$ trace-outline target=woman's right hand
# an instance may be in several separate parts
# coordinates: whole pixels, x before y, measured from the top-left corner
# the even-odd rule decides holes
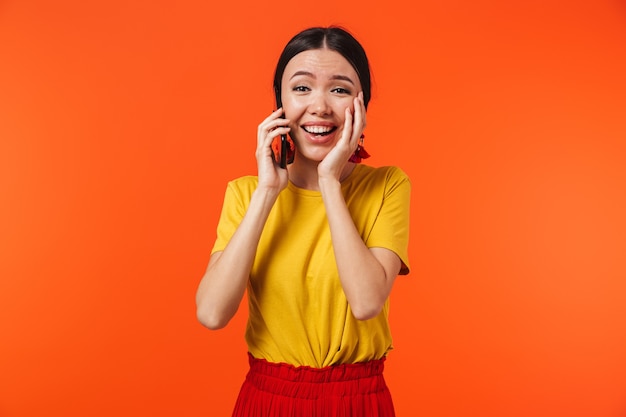
[[[258,189],[266,189],[278,193],[286,187],[288,182],[288,174],[287,169],[283,169],[275,162],[271,146],[272,142],[274,138],[284,134],[288,134],[290,130],[288,126],[289,119],[280,118],[284,110],[280,107],[258,125],[256,157],[258,168]]]

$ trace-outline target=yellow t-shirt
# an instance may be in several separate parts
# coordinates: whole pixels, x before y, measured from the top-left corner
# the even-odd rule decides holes
[[[250,353],[255,357],[271,361],[318,368],[336,364],[354,363],[381,358],[393,347],[388,321],[388,300],[379,316],[365,321],[356,320],[353,316],[339,280],[324,204],[320,192],[302,189],[290,183],[279,196],[267,220],[259,243],[248,286],[249,316],[246,333],[246,339]],[[384,247],[396,253],[402,261],[401,275],[408,273],[408,246],[410,182],[406,174],[396,167],[373,168],[365,165],[356,165],[354,170],[342,184],[342,191],[357,229],[368,247]],[[248,176],[231,181],[228,185],[217,231],[217,238],[212,253],[223,250],[243,218],[257,183],[257,177]]]

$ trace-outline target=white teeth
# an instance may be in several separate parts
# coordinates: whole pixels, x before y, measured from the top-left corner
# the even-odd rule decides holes
[[[303,129],[309,133],[317,134],[321,134],[330,132],[332,129],[332,127],[324,126],[307,126]]]

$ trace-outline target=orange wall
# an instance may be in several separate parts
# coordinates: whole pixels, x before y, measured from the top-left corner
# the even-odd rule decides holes
[[[412,177],[411,275],[398,280],[392,296],[392,324],[396,348],[389,356],[387,377],[400,417],[626,416],[626,5],[617,1],[422,1],[382,2],[378,9],[355,0],[312,2],[232,2],[187,1],[32,2],[4,0],[0,8],[0,416],[228,416],[247,367],[243,340],[244,308],[224,331],[210,332],[195,322],[194,292],[208,259],[226,180],[254,172],[255,126],[272,110],[271,81],[274,63],[288,38],[303,27],[335,23],[347,26],[364,43],[372,62],[375,85],[366,132],[372,165],[397,164]]]

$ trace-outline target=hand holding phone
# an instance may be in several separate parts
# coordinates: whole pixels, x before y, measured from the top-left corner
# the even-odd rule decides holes
[[[288,135],[284,134],[273,139],[271,146],[273,153],[275,162],[278,163],[281,168],[285,169],[287,165],[293,163],[295,155],[295,145],[292,139]]]

